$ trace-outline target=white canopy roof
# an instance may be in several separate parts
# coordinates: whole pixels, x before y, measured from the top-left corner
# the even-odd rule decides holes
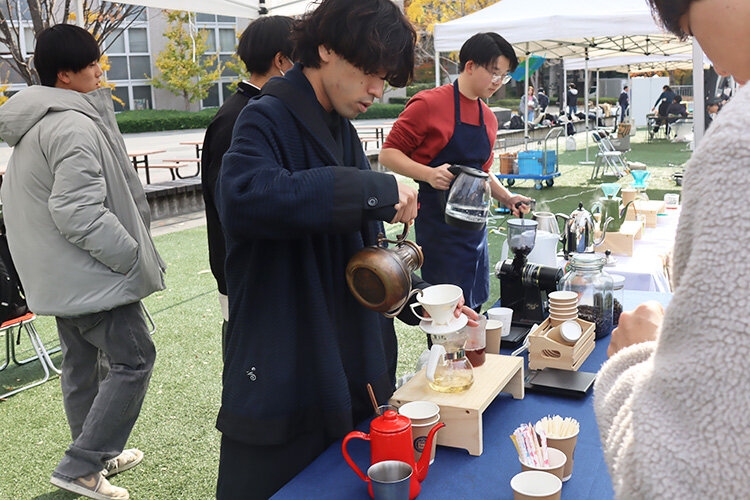
[[[259,16],[259,0],[118,0],[118,3],[130,4],[162,9],[177,10],[230,16],[253,19]],[[310,0],[265,0],[265,5],[269,15],[279,15],[294,16],[304,14],[308,8],[314,7],[315,2]]]
[[[653,55],[649,56],[641,55],[632,55],[589,58],[588,67],[591,70],[599,69],[631,71],[631,72],[644,71],[683,69],[691,69],[693,66],[693,58],[692,54],[675,54],[666,56],[660,55]],[[564,60],[564,69],[568,71],[585,69],[586,65],[585,58],[568,58]],[[704,57],[704,66],[710,66],[710,61]]]
[[[645,0],[503,0],[459,19],[435,25],[435,50],[440,52],[457,51],[468,38],[479,32],[491,31],[502,35],[520,51],[544,55],[550,58],[581,57],[587,48],[590,58],[619,54],[666,55],[678,53],[691,54],[691,46],[664,32],[655,22]]]

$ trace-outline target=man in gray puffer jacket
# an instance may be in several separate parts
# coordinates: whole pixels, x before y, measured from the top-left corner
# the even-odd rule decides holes
[[[140,180],[130,163],[115,120],[110,91],[100,87],[99,47],[92,35],[77,26],[56,25],[38,34],[34,60],[42,85],[25,88],[0,107],[0,136],[14,148],[1,190],[9,246],[31,310],[38,314],[55,315],[63,354],[61,383],[65,410],[73,441],[50,479],[55,486],[95,499],[128,499],[128,490],[110,485],[106,477],[137,465],[144,456],[138,449],[123,450],[141,408],[156,355],[139,300],[164,287],[164,265],[150,235],[150,212]],[[99,352],[108,360],[109,370],[104,379],[100,379]]]

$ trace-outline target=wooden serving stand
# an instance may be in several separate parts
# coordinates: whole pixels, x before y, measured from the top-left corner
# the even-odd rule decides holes
[[[420,371],[410,380],[396,391],[390,400],[390,404],[398,407],[411,401],[431,401],[440,407],[440,421],[447,425],[436,434],[438,445],[465,449],[473,456],[480,456],[483,451],[483,434],[482,415],[484,411],[500,392],[511,393],[514,399],[524,399],[524,381],[523,358],[502,355],[486,354],[486,360],[483,365],[474,369],[474,383],[468,390],[458,393],[441,393],[429,388],[424,369]]]
[[[607,231],[603,242],[597,246],[597,250],[602,252],[608,249],[612,254],[621,255],[632,256],[634,251],[635,240],[642,239],[643,227],[639,221],[634,220],[632,221],[626,221],[622,223],[619,231],[615,232]],[[601,232],[597,230],[594,235],[597,239],[601,236]]]
[[[537,370],[548,368],[555,368],[564,370],[577,371],[593,350],[595,346],[595,324],[581,319],[576,319],[582,329],[582,336],[572,345],[556,341],[547,335],[553,326],[548,318],[535,329],[529,333],[529,370]]]
[[[636,215],[646,215],[646,226],[650,228],[657,227],[658,215],[666,213],[666,204],[664,201],[652,200],[636,200],[628,209],[626,217],[626,221],[636,221]],[[634,207],[634,211],[630,209]]]

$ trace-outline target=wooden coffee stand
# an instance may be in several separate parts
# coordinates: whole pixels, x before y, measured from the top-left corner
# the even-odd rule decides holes
[[[408,402],[417,401],[432,401],[440,407],[441,421],[447,425],[437,433],[437,445],[466,449],[470,455],[479,456],[483,451],[483,433],[482,414],[500,392],[510,393],[516,399],[524,399],[524,358],[490,354],[486,354],[486,360],[483,365],[474,369],[474,383],[468,390],[458,393],[442,393],[432,390],[429,386],[423,369],[396,391],[389,403],[398,407]]]

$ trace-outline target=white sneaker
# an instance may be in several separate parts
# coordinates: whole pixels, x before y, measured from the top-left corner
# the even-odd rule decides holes
[[[111,485],[101,473],[97,472],[90,475],[78,478],[71,481],[54,476],[51,477],[50,483],[61,489],[75,493],[82,496],[96,500],[129,500],[129,492],[125,489]]]
[[[142,461],[144,456],[143,452],[134,448],[125,450],[118,456],[105,462],[105,466],[101,473],[105,477],[110,477],[121,472],[128,470],[138,465]]]

